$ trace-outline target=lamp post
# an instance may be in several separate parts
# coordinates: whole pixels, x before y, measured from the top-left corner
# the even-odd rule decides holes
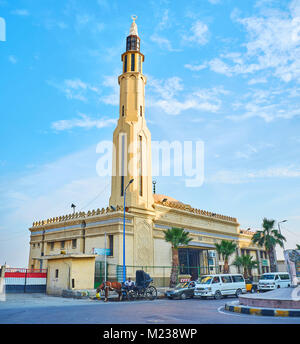
[[[125,186],[124,195],[124,208],[123,225],[123,282],[125,282],[126,274],[125,257],[125,211],[126,197],[126,193],[127,189],[129,186],[134,180],[135,179],[131,179],[128,183],[126,187]]]
[[[278,270],[278,265],[276,253],[276,250],[275,245],[273,249],[276,262],[277,272]],[[278,222],[278,228],[279,234],[283,234],[281,232],[280,223],[288,222],[286,221],[288,220],[285,220]],[[283,252],[284,250],[284,241],[283,243]]]
[[[75,212],[76,204],[75,206],[72,202],[71,207],[72,209],[73,207],[73,214],[75,214]]]
[[[288,221],[287,220],[283,220],[283,221],[278,222],[278,226],[279,234],[283,234],[281,232],[280,223],[284,223]],[[284,247],[283,245],[283,249],[284,251]],[[283,244],[284,246],[284,243]]]

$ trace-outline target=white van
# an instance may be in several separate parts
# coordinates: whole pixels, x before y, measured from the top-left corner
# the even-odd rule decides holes
[[[213,297],[216,299],[221,299],[223,296],[232,295],[238,296],[239,295],[247,292],[244,277],[240,274],[218,274],[214,275],[210,275],[202,276],[196,283],[194,291],[194,295],[203,298],[209,297]]]
[[[259,280],[258,286],[258,290],[261,291],[273,290],[279,288],[290,287],[291,285],[291,281],[290,276],[288,273],[280,272],[276,272],[274,273],[266,273],[262,274]]]

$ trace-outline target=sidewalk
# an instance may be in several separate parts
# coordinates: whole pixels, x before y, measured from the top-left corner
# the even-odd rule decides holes
[[[65,290],[67,289],[63,290],[62,297],[68,298],[83,299],[95,299],[96,297],[96,289],[82,290]],[[160,299],[165,298],[165,291],[170,288],[166,287],[157,287],[157,298]],[[118,294],[114,291],[110,291],[109,294],[109,300],[113,300],[118,298]]]

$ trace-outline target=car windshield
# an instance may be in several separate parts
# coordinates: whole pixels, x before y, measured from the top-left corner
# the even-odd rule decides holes
[[[273,280],[275,277],[275,275],[271,274],[265,274],[261,276],[261,279],[264,280]]]
[[[201,284],[211,284],[212,278],[211,276],[204,276],[202,277],[197,281]]]
[[[186,288],[188,286],[188,282],[181,282],[183,283],[178,283],[175,288],[176,289]]]

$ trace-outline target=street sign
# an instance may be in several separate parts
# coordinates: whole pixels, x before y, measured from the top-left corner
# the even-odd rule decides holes
[[[95,248],[94,249],[93,248],[94,254],[99,255],[105,255],[109,256],[111,254],[110,250],[111,251],[110,249],[99,248]]]
[[[262,266],[268,266],[268,260],[266,259],[262,259],[261,264],[262,262]]]

